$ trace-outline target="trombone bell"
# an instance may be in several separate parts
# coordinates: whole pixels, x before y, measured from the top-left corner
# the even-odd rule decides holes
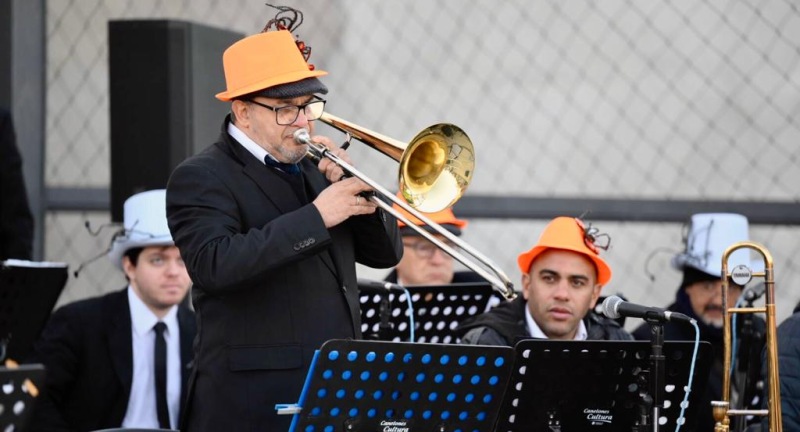
[[[472,179],[475,162],[473,143],[462,129],[452,124],[444,123],[433,125],[420,132],[407,144],[382,135],[327,113],[323,113],[319,120],[335,128],[348,133],[374,149],[399,162],[398,188],[409,205],[420,211],[428,213],[440,211],[451,206],[463,195]]]
[[[399,180],[400,190],[407,202],[419,211],[431,213],[450,207],[461,197],[471,181],[475,162],[473,145],[463,130],[453,124],[438,124],[429,127],[417,134],[407,147],[400,162]]]
[[[319,120],[350,135],[365,144],[399,162],[399,187],[405,202],[326,149],[326,148],[311,141],[308,131],[302,128],[294,132],[295,141],[309,146],[307,156],[315,160],[325,157],[341,167],[345,173],[358,178],[373,188],[375,195],[369,197],[371,202],[403,222],[429,241],[491,283],[495,290],[508,299],[512,299],[516,296],[509,278],[491,260],[427,217],[422,212],[436,212],[447,208],[460,198],[471,181],[475,162],[473,145],[463,130],[452,124],[439,124],[431,126],[419,133],[410,143],[406,144],[368,130],[324,112]],[[416,218],[490,269],[493,275],[466,256],[416,224],[378,197],[385,197]]]

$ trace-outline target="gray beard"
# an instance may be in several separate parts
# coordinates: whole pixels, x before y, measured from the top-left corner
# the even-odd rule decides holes
[[[724,322],[724,318],[717,319],[717,320],[705,318],[706,317],[702,317],[702,321],[707,325],[711,327],[719,329],[723,328]]]
[[[300,163],[304,158],[306,155],[307,149],[306,151],[305,146],[302,150],[298,148],[297,154],[293,154],[295,153],[293,151],[292,154],[286,156],[295,156],[292,159],[294,164]]]

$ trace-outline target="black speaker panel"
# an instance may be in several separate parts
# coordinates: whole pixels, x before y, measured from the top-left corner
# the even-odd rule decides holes
[[[228,104],[218,101],[213,95],[225,89],[222,55],[225,49],[244,35],[230,31],[184,21],[166,20],[110,20],[108,29],[109,45],[111,164],[111,212],[113,221],[122,221],[124,202],[130,195],[147,190],[164,188],[171,172],[181,161],[214,142],[218,136],[223,118],[229,109]]]

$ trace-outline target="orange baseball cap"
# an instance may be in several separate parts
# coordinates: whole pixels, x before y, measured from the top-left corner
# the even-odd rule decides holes
[[[467,221],[456,218],[453,212],[449,207],[441,211],[433,213],[422,213],[427,217],[452,233],[457,236],[461,235],[461,229],[467,226]],[[436,233],[433,229],[426,225],[420,220],[403,209],[395,203],[392,207],[404,216],[415,225],[419,226],[431,233]],[[402,235],[418,235],[417,232],[406,226],[408,225],[398,218],[398,225]],[[401,193],[397,193],[397,197],[405,202]]]
[[[597,272],[598,283],[603,286],[610,281],[612,273],[610,267],[599,255],[594,246],[590,247],[584,231],[583,223],[579,219],[568,217],[557,217],[550,222],[542,233],[537,244],[532,249],[519,255],[518,264],[522,273],[528,273],[533,262],[537,256],[549,249],[558,249],[576,252],[584,255],[594,262]]]
[[[315,85],[309,86],[313,91],[308,93],[328,91],[315,77],[327,75],[327,71],[317,70],[310,70],[309,66],[297,46],[295,39],[289,31],[281,30],[261,33],[247,37],[238,41],[225,50],[223,57],[223,61],[227,90],[216,95],[217,100],[229,101],[238,97],[276,86],[310,79]]]

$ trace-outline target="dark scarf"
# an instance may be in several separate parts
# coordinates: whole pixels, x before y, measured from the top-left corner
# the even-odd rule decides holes
[[[511,301],[501,303],[488,312],[478,315],[466,320],[455,330],[458,335],[462,337],[471,329],[479,327],[488,327],[500,334],[509,346],[513,346],[517,339],[529,337],[526,325],[524,312],[526,305],[526,300],[520,295]]]

